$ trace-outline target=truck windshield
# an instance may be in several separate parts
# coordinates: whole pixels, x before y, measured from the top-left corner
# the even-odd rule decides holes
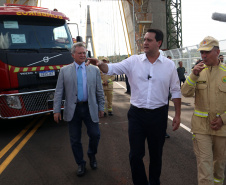
[[[37,49],[54,48],[61,49],[59,48],[66,49],[71,49],[73,42],[65,20],[63,19],[56,19],[45,17],[24,16],[4,15],[0,15],[0,49]]]

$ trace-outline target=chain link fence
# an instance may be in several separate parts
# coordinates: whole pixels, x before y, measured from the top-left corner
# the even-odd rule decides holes
[[[201,56],[199,51],[197,51],[199,45],[197,43],[197,45],[180,48],[168,50],[167,51],[163,51],[163,55],[167,57],[167,56],[171,56],[173,61],[174,61],[176,66],[179,67],[178,62],[181,61],[183,62],[183,67],[185,67],[187,73],[186,76],[190,74],[193,66],[194,66],[198,59],[201,59]],[[221,53],[224,57],[224,62],[225,64],[226,54],[226,40],[222,40],[220,42],[219,40],[220,51],[221,49],[220,55]]]

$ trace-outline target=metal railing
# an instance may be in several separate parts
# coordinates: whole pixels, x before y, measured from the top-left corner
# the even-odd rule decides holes
[[[198,59],[201,59],[201,56],[199,51],[197,51],[198,47],[198,43],[197,45],[190,46],[181,48],[173,49],[165,51],[163,51],[163,55],[167,57],[167,56],[171,56],[173,61],[174,61],[176,66],[179,67],[178,62],[181,61],[183,62],[183,67],[185,67],[188,76],[191,72],[191,70],[193,66],[194,66]],[[221,40],[220,42],[219,40],[220,52],[221,50],[220,55],[221,53],[224,57],[225,60],[226,58],[226,40]]]

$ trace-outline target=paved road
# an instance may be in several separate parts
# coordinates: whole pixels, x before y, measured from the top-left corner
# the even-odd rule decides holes
[[[83,177],[76,177],[77,166],[75,162],[70,148],[67,124],[63,122],[59,124],[54,123],[52,114],[37,116],[32,118],[4,121],[6,120],[0,120],[0,185],[99,185],[132,185],[130,168],[128,159],[129,147],[127,129],[127,112],[130,105],[129,100],[130,96],[124,93],[125,89],[121,86],[125,86],[125,82],[114,82],[114,99],[113,104],[114,116],[100,119],[101,138],[99,146],[97,158],[98,162],[98,169],[94,171],[87,165],[87,174]],[[170,105],[168,127],[167,131],[172,138],[166,140],[164,147],[163,164],[161,179],[162,185],[197,185],[196,166],[196,162],[192,147],[191,133],[183,128],[190,127],[189,124],[193,109],[193,98],[183,98],[182,105],[182,117],[181,121],[184,127],[175,132],[172,131],[171,122],[171,118],[174,114],[172,101]],[[83,127],[83,133],[82,137],[84,149],[86,155],[88,141],[85,127]],[[146,155],[144,160],[148,172],[148,150],[146,150]],[[88,158],[85,154],[85,158],[88,163]]]

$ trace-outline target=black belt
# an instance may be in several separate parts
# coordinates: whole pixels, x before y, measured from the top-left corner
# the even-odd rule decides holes
[[[88,104],[88,101],[84,101],[86,102],[77,102],[77,105],[83,105]]]
[[[154,109],[153,109],[139,108],[131,104],[131,107],[141,111],[150,112],[163,109],[163,108],[167,106],[168,105],[165,105],[161,107]]]

